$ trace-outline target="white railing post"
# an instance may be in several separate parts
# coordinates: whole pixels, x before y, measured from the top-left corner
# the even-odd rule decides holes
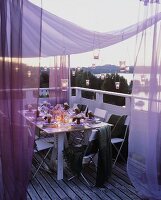
[[[101,93],[96,92],[96,102],[99,103],[97,102],[102,103],[103,103],[103,94]]]
[[[81,94],[81,90],[80,89],[76,89],[76,98],[78,99],[82,98]]]
[[[125,99],[125,106],[129,112],[128,114],[130,114],[131,102],[131,98],[127,97]]]

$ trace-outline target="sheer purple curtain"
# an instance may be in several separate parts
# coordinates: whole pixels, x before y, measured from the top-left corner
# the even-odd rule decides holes
[[[138,36],[137,41],[137,50],[133,85],[132,98],[131,120],[129,140],[128,172],[130,178],[133,184],[141,195],[146,198],[151,199],[161,199],[161,22],[158,22],[152,27],[148,29]],[[158,13],[160,8],[160,4],[149,4],[147,0],[144,4],[146,5],[145,10],[145,16],[148,16],[150,14]]]
[[[61,103],[68,102],[69,94],[69,79],[68,81],[69,75],[69,71],[68,60],[67,56],[63,55],[65,56],[58,56],[54,57],[54,66],[50,68],[50,75],[49,82],[49,86],[51,90],[49,90],[49,97],[51,102],[55,105],[58,103]]]
[[[24,44],[24,36],[23,27],[25,23],[25,20],[22,15],[28,11],[25,5],[26,0],[1,0],[0,3],[0,71],[0,199],[3,200],[12,200],[10,199],[21,200],[26,199],[26,192],[30,175],[32,159],[34,135],[34,126],[32,135],[29,134],[26,125],[26,121],[20,113],[21,110],[27,108],[27,105],[33,103],[33,106],[37,107],[37,103],[39,82],[39,65],[35,63],[35,67],[31,66],[27,59],[23,60]],[[38,18],[33,20],[39,25],[39,30],[36,31],[40,38],[35,43],[35,51],[39,57],[40,53],[41,12],[39,13]]]

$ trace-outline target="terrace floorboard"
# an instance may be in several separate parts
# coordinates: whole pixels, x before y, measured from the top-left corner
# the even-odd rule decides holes
[[[28,186],[27,195],[27,200],[61,200],[59,199],[66,200],[70,199],[77,200],[143,200],[138,194],[136,190],[131,183],[128,177],[126,170],[126,164],[121,163],[117,163],[113,170],[112,175],[108,182],[105,183],[105,188],[90,187],[86,184],[82,178],[75,178],[70,181],[67,180],[68,177],[66,172],[65,175],[64,180],[58,181],[56,178],[56,172],[48,173],[42,170],[39,171],[35,178],[31,180]],[[95,185],[96,170],[91,164],[84,172],[85,176],[91,185]],[[32,174],[35,170],[36,163],[33,161]]]

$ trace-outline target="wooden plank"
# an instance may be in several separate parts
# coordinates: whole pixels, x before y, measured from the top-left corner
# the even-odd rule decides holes
[[[50,199],[43,187],[42,187],[36,179],[36,178],[32,180],[32,184],[34,188],[39,196],[38,200],[39,199],[43,199],[50,200]]]
[[[118,177],[113,174],[113,176],[112,177],[114,181],[119,183],[125,187],[129,189],[127,190],[129,190],[135,195],[139,197],[139,196],[136,189],[131,185],[128,184]]]
[[[75,193],[67,187],[63,180],[59,180],[58,182],[57,177],[57,176],[55,171],[54,170],[52,174],[46,173],[41,172],[43,173],[45,177],[47,176],[49,181],[50,178],[50,184],[51,186],[51,182],[56,184],[53,184],[57,187],[55,188],[59,188],[59,192],[61,193],[57,194],[61,197],[59,198],[65,198],[65,199],[70,197],[72,200],[72,198],[79,199]],[[41,161],[41,158],[38,154],[36,157],[37,161]],[[48,165],[49,163],[50,162],[48,158],[47,157],[46,161]],[[54,190],[56,189],[54,188],[53,188]]]
[[[27,200],[32,200],[29,194],[27,192]]]
[[[127,196],[131,199],[140,200],[140,198],[133,193],[127,188],[129,187],[126,187],[123,185],[113,180],[115,179],[112,179],[111,181],[111,182],[114,186],[115,184],[115,188],[116,187]]]
[[[45,178],[38,172],[36,176],[36,179],[43,188],[44,190],[48,195],[51,199],[58,199],[59,200],[60,199],[58,195],[57,196],[57,192],[56,194],[55,192],[50,185],[46,180],[47,179],[43,179]]]
[[[76,186],[80,189],[80,192],[79,193],[75,193],[80,197],[80,199],[84,198],[85,199],[89,198],[93,200],[97,200],[99,199],[97,195],[94,194],[89,191],[89,188],[85,187],[87,186],[83,184],[82,183],[80,180],[74,179],[73,178],[73,182],[75,185]],[[74,188],[70,186],[70,181],[69,181],[64,178],[64,182],[66,183],[69,188],[73,189]],[[78,182],[79,183],[75,183],[75,180],[79,181]],[[55,177],[53,175],[53,179],[55,180]],[[58,181],[56,180],[59,184],[60,181]],[[48,162],[50,161],[48,160],[47,160]]]
[[[32,200],[36,200],[40,199],[40,197],[37,192],[33,186],[31,182],[30,182],[28,186],[27,192],[31,198]]]
[[[119,172],[121,171],[119,171],[114,168],[112,169],[114,174],[118,176],[123,180],[124,180],[124,182],[128,183],[126,184],[132,185],[132,184],[128,177],[124,175],[121,173]]]
[[[83,200],[91,200],[92,198],[91,196],[91,198],[85,193],[83,189],[80,188],[82,187],[80,187],[82,183],[80,182],[78,182],[76,181],[77,177],[76,177],[71,180],[69,180],[71,181],[65,180],[67,185],[68,185],[68,186],[73,188],[75,193]]]
[[[115,195],[120,197],[122,199],[126,200],[130,200],[130,198],[123,193],[123,192],[118,189],[120,188],[117,188],[117,183],[114,183],[113,185],[112,179],[113,178],[109,179],[110,180],[103,185],[110,190],[114,193],[115,193]],[[91,172],[88,173],[93,173],[91,168],[90,167]]]
[[[50,199],[55,200],[63,199],[84,200],[137,200],[141,200],[136,190],[132,185],[128,177],[126,170],[126,165],[123,166],[118,162],[113,170],[112,178],[109,181],[105,183],[105,188],[89,187],[86,183],[82,178],[75,178],[70,181],[67,180],[67,177],[65,173],[64,180],[57,181],[56,174],[55,170],[52,175],[45,172],[41,171],[37,174],[36,178],[29,185],[27,195],[27,200],[37,200],[41,199],[46,200]],[[90,166],[85,172],[84,174],[87,179],[91,185],[95,184],[96,171],[94,167]],[[36,158],[39,160],[39,156]],[[49,162],[49,159],[46,161]]]
[[[102,189],[100,189],[102,193],[104,193],[105,194],[107,199],[110,198],[108,199],[115,200],[120,200],[121,198],[114,193],[112,193],[114,192],[107,188],[109,187],[106,187],[106,188]],[[89,179],[94,186],[95,182],[96,178],[95,179],[96,175],[97,174],[93,174],[95,172],[90,171],[89,172],[85,174]],[[92,172],[92,176],[91,175]]]
[[[82,192],[83,192],[89,197],[91,198],[89,199],[96,200],[102,199],[97,195],[99,194],[94,193],[93,189],[85,184],[85,183],[81,178],[77,179],[79,178],[75,178],[74,180],[73,178],[73,182],[80,187],[78,188],[81,188]]]
[[[116,169],[118,171],[123,175],[129,179],[126,167],[121,167],[121,165],[120,164],[116,164],[118,165],[114,165],[116,166],[112,169]],[[126,166],[126,164],[123,165]]]
[[[79,195],[78,197],[76,193],[75,195],[75,192],[69,187],[68,186],[65,182],[64,180],[57,180],[56,175],[55,173],[49,176],[58,184],[58,185],[64,192],[65,193],[66,193],[69,198],[75,200],[80,200]]]
[[[42,172],[40,172],[41,174],[50,185],[50,186],[55,192],[56,194],[57,192],[57,196],[58,195],[60,199],[67,199],[68,197],[66,194],[59,186],[53,179],[54,178],[50,178],[52,177],[47,173],[46,174]]]

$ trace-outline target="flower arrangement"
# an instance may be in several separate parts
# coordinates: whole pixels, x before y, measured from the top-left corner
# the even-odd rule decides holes
[[[94,118],[94,116],[93,112],[89,111],[91,112],[87,112],[89,113],[87,114],[89,118],[90,119]]]
[[[74,110],[76,115],[78,115],[80,113],[80,109],[79,108],[75,108]]]
[[[64,110],[68,110],[70,107],[68,103],[66,102],[63,104]]]
[[[45,112],[48,113],[51,108],[51,104],[49,102],[45,101],[44,101],[41,106],[40,109],[41,112]]]
[[[75,120],[77,124],[80,124],[81,123],[81,119],[84,119],[84,116],[80,113],[78,114],[73,118],[73,123]]]
[[[52,123],[51,122],[52,115],[51,114],[47,114],[46,116],[48,123]]]
[[[30,103],[28,106],[28,111],[31,112],[32,110],[32,105]]]

